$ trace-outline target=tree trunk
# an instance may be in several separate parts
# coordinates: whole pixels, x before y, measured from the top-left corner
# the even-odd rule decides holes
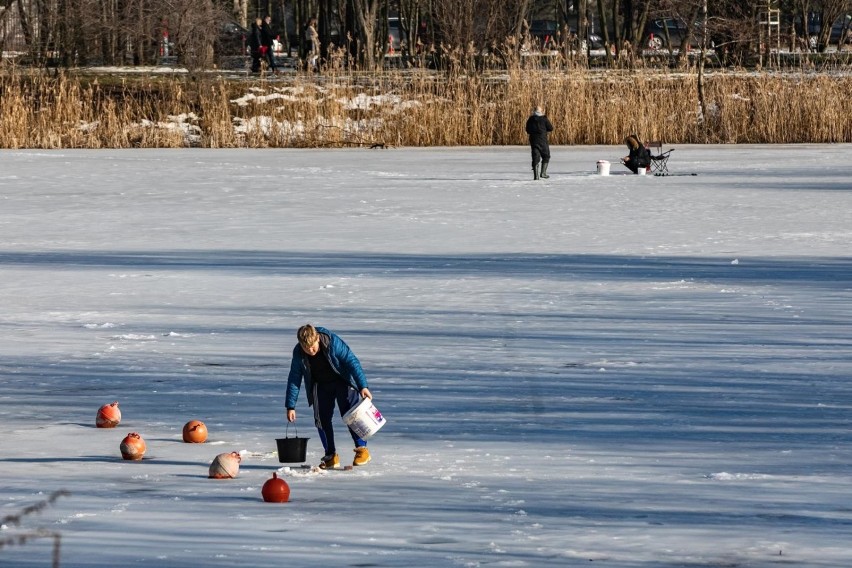
[[[688,55],[691,43],[698,18],[702,11],[702,7],[698,6],[692,11],[686,23],[687,27],[686,31],[682,40],[681,46],[679,50],[677,61],[678,65],[684,65],[688,63]]]
[[[602,37],[603,37],[607,60],[608,65],[612,66],[613,62],[613,56],[610,43],[609,25],[605,9],[603,0],[597,0],[598,10],[600,21]]]
[[[613,41],[615,48],[615,55],[619,54],[623,44],[624,36],[618,12],[618,5],[620,0],[612,0],[610,9],[613,34],[614,34]]]
[[[361,47],[359,55],[364,68],[368,70],[374,70],[376,67],[376,51],[375,46],[377,39],[377,22],[378,12],[380,5],[380,0],[354,0],[353,4],[354,10],[354,14],[358,29],[358,36],[360,41]]]
[[[702,27],[703,31],[701,41],[700,55],[698,64],[697,93],[700,111],[701,123],[699,124],[700,134],[704,142],[707,142],[707,135],[710,127],[708,123],[707,108],[705,95],[704,72],[704,64],[707,52],[707,45],[708,41],[707,34],[707,25],[708,21],[707,6],[707,0],[703,0],[701,8],[702,20]]]

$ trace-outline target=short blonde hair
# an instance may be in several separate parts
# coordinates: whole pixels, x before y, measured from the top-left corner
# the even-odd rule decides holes
[[[297,336],[300,345],[307,347],[311,346],[319,339],[319,335],[316,329],[310,324],[306,324],[298,329]]]

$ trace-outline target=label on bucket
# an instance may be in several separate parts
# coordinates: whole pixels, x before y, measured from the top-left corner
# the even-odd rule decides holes
[[[366,439],[375,434],[386,422],[384,418],[377,408],[372,403],[370,399],[365,398],[357,405],[344,414],[343,420],[352,431],[362,439]]]

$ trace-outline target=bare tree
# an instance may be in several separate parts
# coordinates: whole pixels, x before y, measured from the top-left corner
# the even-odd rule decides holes
[[[357,23],[357,30],[359,42],[361,46],[360,54],[363,64],[366,69],[375,69],[377,66],[377,56],[376,47],[379,40],[379,36],[380,30],[377,24],[378,15],[381,7],[381,0],[353,0],[354,17]]]
[[[692,42],[697,33],[702,33],[703,29],[700,32],[697,27],[699,17],[702,13],[705,6],[705,0],[693,0],[684,7],[686,11],[683,18],[686,26],[684,35],[681,39],[681,46],[678,53],[677,61],[680,66],[686,64]]]
[[[480,0],[433,0],[433,17],[440,34],[438,39],[442,43],[444,48],[457,48],[468,45],[474,41],[475,16],[479,8]]]
[[[248,0],[232,0],[232,8],[231,12],[232,16],[241,26],[246,27],[248,26]]]
[[[517,0],[513,2],[506,2],[502,0],[433,0],[433,16],[435,24],[439,31],[439,39],[444,49],[450,49],[463,56],[464,67],[471,67],[477,54],[486,46],[502,45],[510,36],[519,36],[526,14],[529,12],[530,0]]]
[[[420,34],[421,11],[424,3],[423,0],[399,0],[399,14],[400,28],[402,32],[407,39],[406,45],[401,46],[405,55],[411,59],[418,51],[418,47],[423,43]]]
[[[637,47],[641,45],[643,33],[651,11],[652,3],[650,0],[623,0],[623,11],[624,17],[622,25],[622,33],[620,39],[628,42]]]
[[[811,42],[810,33],[808,24],[811,20],[811,13],[820,23],[820,27],[814,42],[817,52],[824,52],[828,47],[830,43],[832,26],[837,19],[852,8],[852,3],[848,0],[796,0],[797,15],[802,23],[802,31],[809,47]]]
[[[179,61],[191,71],[211,66],[214,58],[214,46],[220,32],[222,24],[227,16],[223,11],[221,6],[216,5],[213,0],[170,0],[168,18],[170,29],[170,36],[177,49]]]
[[[702,25],[696,31],[702,33],[705,37],[700,38],[702,42],[706,41],[708,46],[712,45],[716,54],[725,65],[739,65],[745,63],[753,52],[755,41],[759,36],[758,25],[758,8],[756,3],[745,3],[740,0],[714,0],[707,5],[707,16]],[[703,12],[703,0],[692,0],[693,8],[700,7]]]
[[[610,22],[612,21],[609,13],[605,7],[604,0],[597,0],[598,13],[600,20],[602,35],[603,33],[604,45],[608,64],[612,65],[614,61],[611,47],[610,32]]]
[[[707,124],[708,118],[708,106],[706,101],[705,84],[705,76],[704,71],[708,45],[708,34],[707,30],[708,20],[708,0],[701,0],[700,10],[702,26],[701,46],[698,64],[697,90],[700,112],[700,121],[699,128],[703,127],[703,131],[705,136],[709,129]]]

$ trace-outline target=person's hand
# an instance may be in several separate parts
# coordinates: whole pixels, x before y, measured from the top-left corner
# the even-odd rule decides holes
[[[368,388],[365,388],[361,389],[360,393],[363,398],[368,398],[368,399],[372,400],[372,395],[369,389]]]
[[[288,422],[294,422],[296,418],[296,413],[295,409],[288,409],[286,414]]]

